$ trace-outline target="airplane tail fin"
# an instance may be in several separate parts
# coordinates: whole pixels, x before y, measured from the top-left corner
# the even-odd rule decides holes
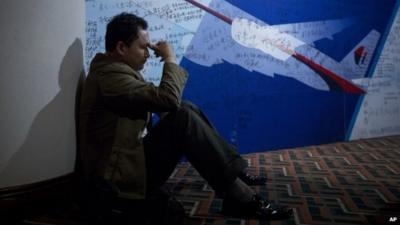
[[[377,46],[380,35],[380,33],[375,30],[371,30],[369,34],[357,45],[353,48],[347,56],[340,62],[345,68],[349,68],[348,72],[352,74],[347,74],[348,79],[355,79],[364,77],[371,62],[375,48]]]

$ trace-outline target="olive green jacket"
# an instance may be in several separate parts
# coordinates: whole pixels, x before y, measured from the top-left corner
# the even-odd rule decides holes
[[[162,76],[159,86],[155,86],[151,83],[145,81],[140,73],[134,70],[126,64],[115,60],[108,55],[99,53],[92,61],[89,73],[86,79],[81,98],[79,113],[79,149],[81,153],[82,164],[84,175],[88,180],[98,178],[102,178],[109,182],[118,193],[120,197],[132,199],[144,199],[146,190],[146,171],[145,158],[142,140],[143,133],[150,120],[151,112],[160,113],[176,110],[180,105],[182,92],[188,77],[187,72],[177,64],[169,63],[164,64]]]

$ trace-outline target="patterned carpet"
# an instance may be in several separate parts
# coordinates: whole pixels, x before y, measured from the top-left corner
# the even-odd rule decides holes
[[[347,225],[358,224],[399,224],[400,216],[400,136],[389,137],[315,146],[261,153],[244,155],[254,173],[267,176],[268,180],[267,185],[253,188],[271,202],[290,206],[295,209],[293,219],[284,221],[270,221],[244,220],[229,218],[225,218],[218,214],[221,208],[222,200],[214,197],[214,193],[193,167],[188,163],[183,163],[179,165],[169,180],[168,185],[183,204],[189,217],[184,224],[191,225],[228,225],[307,224]]]
[[[264,186],[258,186],[253,188],[271,202],[278,204],[294,207],[294,218],[284,221],[265,221],[225,218],[219,214],[222,203],[222,199],[215,198],[214,193],[193,167],[188,163],[181,163],[173,173],[167,184],[184,206],[188,216],[184,223],[186,225],[277,225],[285,224],[292,225],[314,224],[319,225],[342,225],[365,224],[373,225],[386,224],[400,224],[400,136],[388,137],[314,146],[244,155],[248,162],[253,173],[267,176],[269,182]],[[89,224],[78,219],[84,217],[77,207],[61,203],[58,207],[52,206],[53,210],[24,220],[21,224],[48,225],[82,225]]]

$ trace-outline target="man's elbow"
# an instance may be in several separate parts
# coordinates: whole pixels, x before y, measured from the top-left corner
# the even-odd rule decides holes
[[[172,96],[168,97],[168,107],[170,110],[171,111],[175,111],[179,109],[181,104],[181,98],[175,96]]]
[[[155,106],[157,106],[158,110],[155,111],[164,112],[169,112],[178,110],[180,108],[181,100],[181,99],[176,96],[170,95],[165,95],[160,98],[159,99]]]

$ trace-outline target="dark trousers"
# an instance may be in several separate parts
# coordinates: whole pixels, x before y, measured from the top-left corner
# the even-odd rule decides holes
[[[246,167],[247,163],[240,157],[235,148],[225,141],[218,133],[201,110],[196,106],[189,102],[182,102],[181,106],[177,111],[171,112],[163,118],[151,129],[144,139],[144,145],[146,161],[147,177],[147,188],[149,193],[161,187],[167,180],[182,157],[185,156],[201,175],[218,194],[223,195],[228,187]]]

